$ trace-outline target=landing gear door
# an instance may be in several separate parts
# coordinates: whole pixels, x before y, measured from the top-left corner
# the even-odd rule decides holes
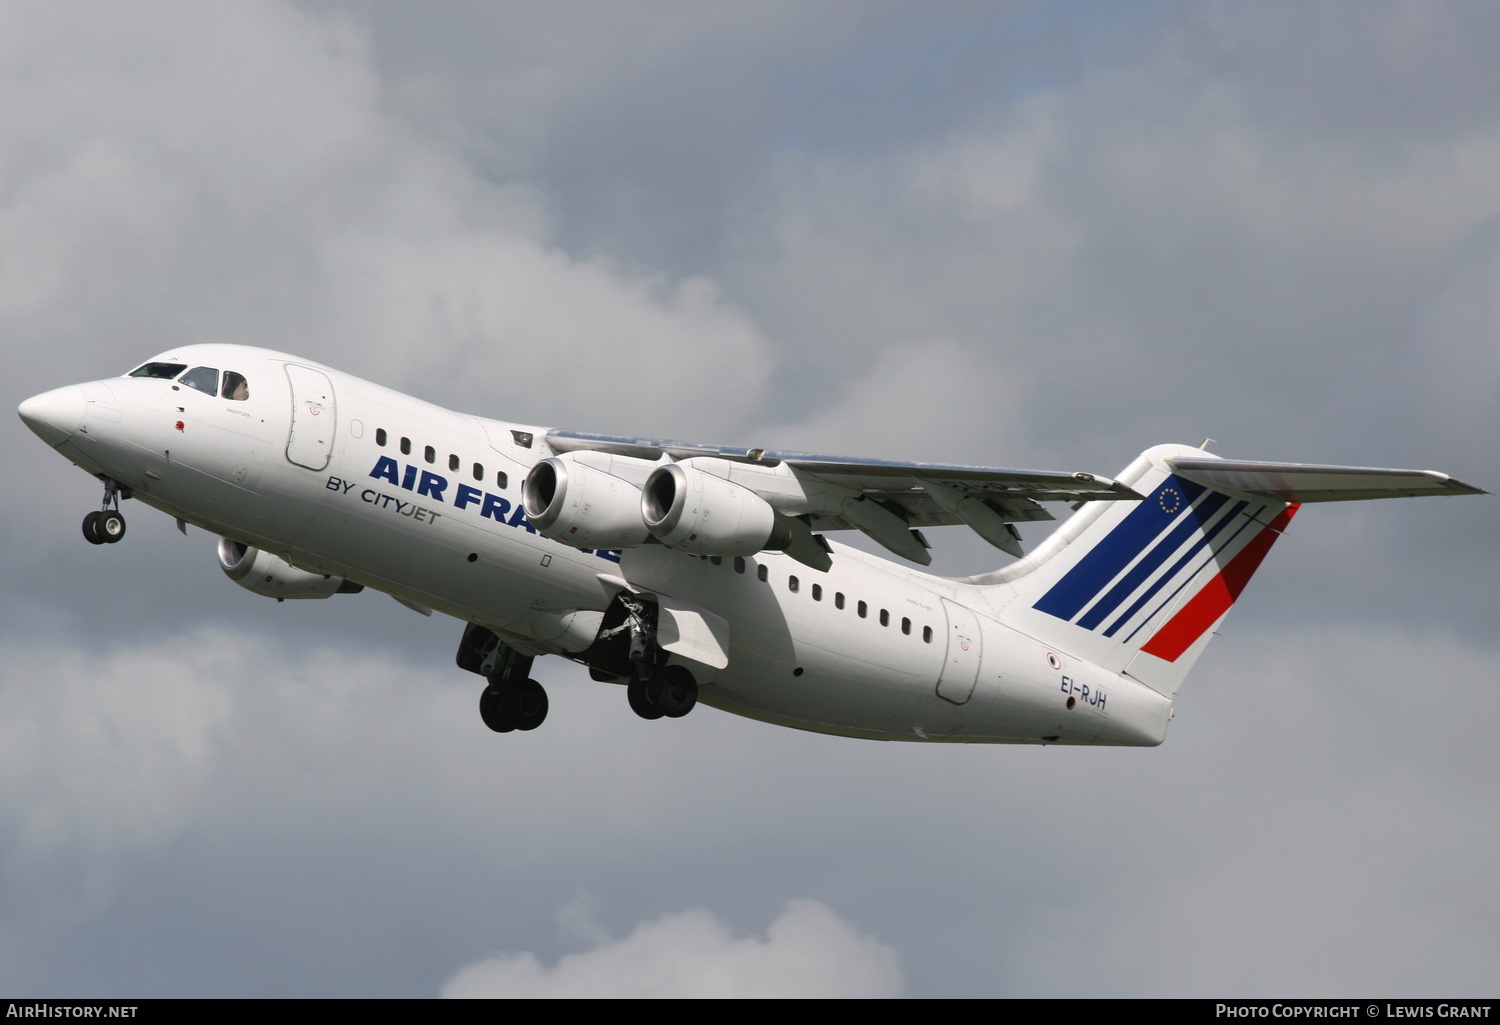
[[[291,386],[292,418],[286,454],[289,461],[312,470],[321,470],[327,467],[331,458],[336,422],[336,411],[333,388],[330,379],[320,371],[288,363],[285,368]]]
[[[946,659],[937,687],[938,696],[955,704],[965,704],[972,696],[980,667],[981,645],[980,624],[974,611],[943,599],[947,623],[947,644]]]
[[[729,623],[723,618],[691,605],[666,596],[658,595],[658,642],[663,649],[715,669],[725,668],[728,664]]]

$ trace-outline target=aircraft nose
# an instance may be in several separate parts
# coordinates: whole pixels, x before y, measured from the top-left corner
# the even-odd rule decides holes
[[[86,400],[82,389],[77,386],[66,386],[29,398],[21,403],[18,409],[19,415],[30,429],[50,445],[56,447],[69,439],[79,428],[83,421],[86,405]]]

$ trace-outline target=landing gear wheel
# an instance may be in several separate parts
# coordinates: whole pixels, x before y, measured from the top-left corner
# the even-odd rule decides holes
[[[84,538],[91,544],[98,545],[106,543],[106,539],[98,533],[98,522],[102,514],[98,511],[93,511],[86,515],[82,522],[82,530]]]
[[[481,694],[480,703],[480,715],[486,726],[493,731],[500,733],[513,731],[516,727],[510,720],[506,718],[501,709],[501,693],[487,686]]]
[[[125,521],[118,508],[120,499],[133,497],[131,490],[103,475],[98,476],[104,483],[104,494],[100,509],[85,516],[82,525],[84,537],[91,544],[115,543],[122,539],[126,531]]]
[[[512,723],[517,730],[528,731],[537,728],[545,719],[550,705],[544,688],[534,680],[527,680],[506,685],[501,691],[500,706],[504,717]]]
[[[682,666],[674,665],[665,668],[647,684],[645,695],[651,703],[665,717],[680,718],[689,713],[696,704],[698,690],[696,682],[690,672]]]
[[[659,719],[664,715],[663,711],[652,704],[647,695],[648,683],[633,679],[627,688],[627,695],[630,707],[639,717],[649,720]]]
[[[124,519],[117,511],[112,510],[98,513],[94,528],[96,533],[103,543],[116,543],[122,539],[125,534],[126,526]]]

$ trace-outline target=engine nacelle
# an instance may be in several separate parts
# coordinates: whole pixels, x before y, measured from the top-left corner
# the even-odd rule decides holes
[[[627,474],[642,482],[655,464],[650,461],[595,452],[580,452],[544,459],[533,466],[523,484],[523,502],[528,522],[546,537],[580,549],[614,549],[635,547],[647,541],[649,534],[642,518],[640,484],[625,478]]]
[[[792,542],[791,530],[779,520],[772,506],[757,494],[726,479],[730,465],[723,460],[705,458],[659,466],[646,481],[640,511],[649,532],[667,546],[694,554],[716,556],[752,555],[763,550],[785,550]]]
[[[257,594],[278,599],[302,599],[325,598],[336,593],[356,593],[363,590],[363,586],[340,577],[314,573],[297,568],[279,557],[227,538],[220,538],[218,550],[219,563],[225,575],[243,587]]]

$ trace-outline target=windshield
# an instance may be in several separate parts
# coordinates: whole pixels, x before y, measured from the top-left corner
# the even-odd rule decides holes
[[[163,362],[150,362],[132,371],[128,377],[139,377],[165,379],[173,379],[185,369],[185,365]]]
[[[190,371],[180,379],[180,383],[211,396],[218,396],[219,371],[215,368],[197,367]]]

